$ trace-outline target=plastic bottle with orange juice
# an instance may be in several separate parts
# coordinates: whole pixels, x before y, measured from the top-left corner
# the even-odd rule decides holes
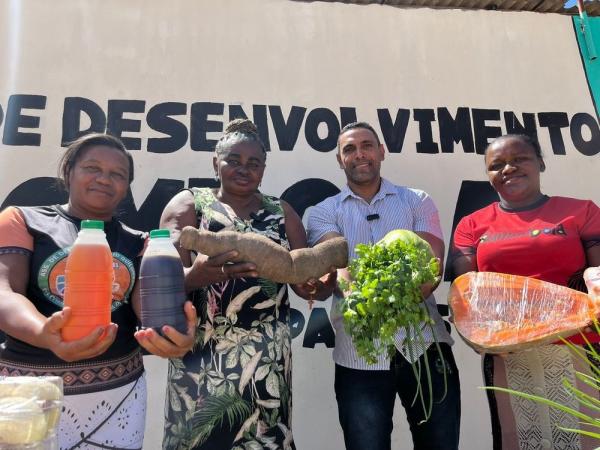
[[[68,321],[61,331],[63,340],[68,341],[79,339],[88,335],[99,326],[107,327],[111,321],[112,288],[114,277],[112,254],[104,232],[104,222],[95,220],[83,220],[76,240],[70,251],[66,264],[65,279],[64,306],[71,307],[71,315]]]

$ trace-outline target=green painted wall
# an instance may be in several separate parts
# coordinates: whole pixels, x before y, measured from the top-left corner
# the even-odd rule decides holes
[[[595,106],[597,115],[600,117],[600,54],[597,52],[600,52],[600,18],[596,17],[586,19],[587,24],[586,31],[591,33],[591,40],[595,48],[596,58],[590,59],[591,54],[581,29],[581,18],[578,16],[574,16],[573,21],[578,43],[590,90]]]

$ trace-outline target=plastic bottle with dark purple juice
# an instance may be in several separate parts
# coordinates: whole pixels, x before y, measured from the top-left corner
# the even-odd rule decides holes
[[[184,304],[186,300],[183,267],[179,255],[170,238],[170,230],[151,230],[150,240],[142,259],[140,271],[141,321],[143,328],[152,328],[161,334],[161,329],[164,325],[168,325],[185,334],[187,330],[187,322],[184,311]]]

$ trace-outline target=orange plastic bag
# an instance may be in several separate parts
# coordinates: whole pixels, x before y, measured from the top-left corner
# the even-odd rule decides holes
[[[575,334],[593,322],[600,314],[600,297],[592,296],[561,286],[531,278],[492,272],[469,272],[457,278],[452,285],[448,297],[448,303],[452,311],[452,319],[461,337],[474,349],[483,353],[505,353],[523,350],[532,347],[557,341],[561,337],[567,337]]]

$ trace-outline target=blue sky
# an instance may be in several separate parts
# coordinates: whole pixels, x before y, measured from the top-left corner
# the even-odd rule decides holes
[[[577,1],[575,0],[566,0],[564,6],[565,8],[569,8],[575,6],[576,6]],[[584,0],[584,2],[587,2],[592,0]]]

